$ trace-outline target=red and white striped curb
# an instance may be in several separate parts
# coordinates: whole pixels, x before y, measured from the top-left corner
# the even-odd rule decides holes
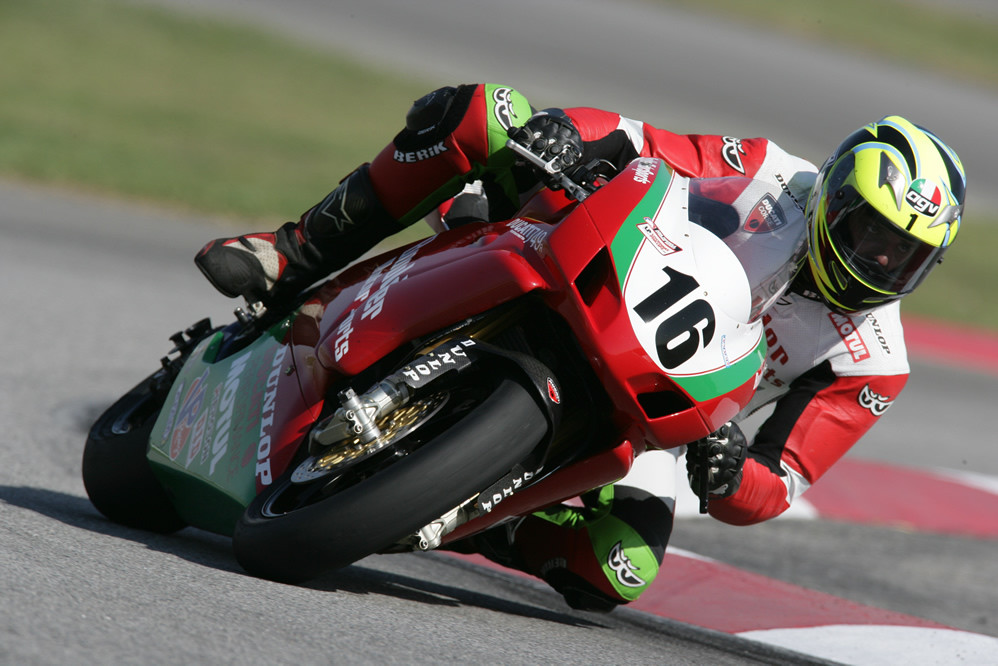
[[[998,374],[998,334],[988,331],[955,326],[914,317],[904,316],[903,320],[905,331],[905,340],[909,355],[963,368],[994,374]]]
[[[639,599],[629,604],[628,608],[819,658],[856,666],[896,664],[915,666],[998,663],[998,638],[956,629],[917,617],[865,605],[753,573],[670,546],[663,562],[660,575]],[[501,568],[480,555],[445,554],[521,578],[536,580],[522,572]]]
[[[788,649],[804,654],[848,664],[903,664],[907,666],[961,663],[975,664],[994,663],[998,655],[998,638],[955,629],[920,618],[868,606],[752,573],[677,549],[670,549],[663,564],[663,573],[646,593],[630,606],[638,610]],[[704,602],[711,599],[724,601],[716,603]]]

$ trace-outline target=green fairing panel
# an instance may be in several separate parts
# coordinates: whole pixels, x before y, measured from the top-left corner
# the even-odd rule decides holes
[[[221,331],[199,344],[179,374],[151,433],[149,457],[154,472],[169,492],[179,512],[191,525],[225,535],[231,534],[240,515],[256,494],[256,467],[263,389],[275,357],[286,349],[282,340],[291,323],[290,317],[245,348],[219,361],[214,361],[222,335]]]

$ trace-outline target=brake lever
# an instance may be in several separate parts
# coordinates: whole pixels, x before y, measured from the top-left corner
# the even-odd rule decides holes
[[[558,160],[557,156],[546,162],[523,145],[511,139],[507,139],[506,146],[520,157],[544,173],[552,181],[565,190],[569,197],[580,202],[584,201],[590,194],[588,190],[571,179],[560,169],[556,169],[553,164]]]

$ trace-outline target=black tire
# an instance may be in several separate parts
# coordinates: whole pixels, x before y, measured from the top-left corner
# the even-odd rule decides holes
[[[95,507],[110,520],[131,527],[162,533],[172,533],[186,526],[185,522],[175,510],[166,492],[154,475],[147,457],[150,434],[162,406],[164,392],[154,390],[159,374],[149,377],[117,401],[100,416],[90,430],[83,455],[82,473],[85,489]]]
[[[398,458],[374,473],[311,503],[276,515],[267,511],[284,493],[295,494],[296,486],[290,482],[290,471],[252,502],[237,525],[234,536],[236,558],[249,574],[289,583],[301,582],[326,571],[343,567],[394,544],[500,479],[516,464],[524,460],[549,429],[544,413],[525,388],[512,379],[505,379],[457,421],[406,456]]]

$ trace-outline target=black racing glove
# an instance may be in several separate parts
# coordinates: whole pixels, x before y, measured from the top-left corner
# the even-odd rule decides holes
[[[513,127],[508,130],[508,136],[516,142],[526,147],[545,162],[556,172],[564,171],[575,164],[581,159],[583,147],[581,137],[571,120],[559,110],[552,109],[540,112],[531,117],[522,127]],[[548,174],[540,173],[546,184]],[[539,172],[540,168],[534,167]]]
[[[706,463],[706,491],[712,497],[728,497],[738,491],[742,478],[742,470],[747,453],[747,440],[739,427],[734,423],[729,422],[707,437],[689,445],[686,455],[689,484],[697,496],[703,498],[703,470]]]

